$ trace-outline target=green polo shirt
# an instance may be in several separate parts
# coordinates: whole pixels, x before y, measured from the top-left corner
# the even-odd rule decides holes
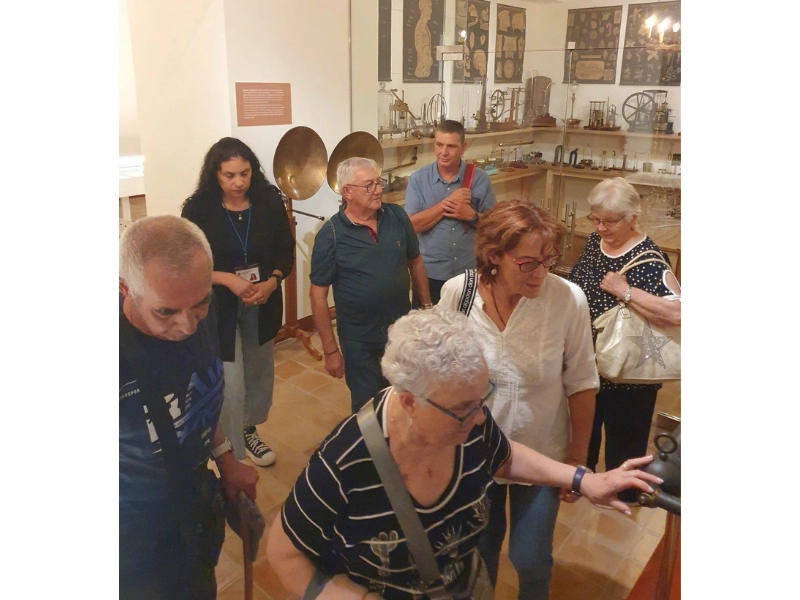
[[[317,233],[312,253],[310,277],[311,283],[318,286],[333,286],[333,290],[339,338],[351,341],[386,344],[388,327],[398,318],[410,311],[410,277],[407,261],[419,257],[419,243],[409,218],[402,207],[384,203],[377,216],[377,242],[366,226],[355,224],[346,216],[342,207]]]

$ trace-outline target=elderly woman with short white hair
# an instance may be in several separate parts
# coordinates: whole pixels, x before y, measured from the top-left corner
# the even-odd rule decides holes
[[[635,188],[624,179],[619,177],[601,181],[589,194],[590,213],[587,217],[596,230],[588,238],[583,254],[568,278],[582,288],[587,297],[592,321],[622,301],[628,304],[653,324],[664,326],[681,324],[680,286],[674,274],[663,264],[650,262],[636,266],[622,274],[618,273],[632,258],[644,251],[656,250],[669,262],[668,256],[638,227],[642,207],[641,200]],[[629,456],[637,456],[646,452],[659,384],[615,384],[601,376],[601,388],[597,395],[587,466],[594,470],[598,461],[602,437],[605,430],[605,461],[606,471],[621,466]],[[620,499],[634,503],[636,496],[634,490],[620,493]],[[593,329],[594,340],[598,332]]]
[[[313,455],[271,528],[267,549],[269,561],[290,593],[306,598],[361,599],[365,598],[416,599],[430,597],[431,587],[442,587],[455,598],[491,599],[492,592],[485,569],[477,553],[477,541],[488,520],[487,492],[493,477],[574,489],[594,503],[629,512],[614,493],[630,487],[646,490],[659,479],[636,469],[652,460],[650,456],[627,461],[627,468],[600,475],[555,461],[506,438],[484,405],[494,392],[482,347],[467,317],[439,306],[428,311],[412,311],[391,326],[381,368],[392,385],[362,409],[362,415],[352,415],[336,427]],[[402,528],[357,422],[374,411],[390,460],[397,465],[402,482],[401,492],[408,496],[431,548],[439,578],[429,585],[423,584],[418,561],[413,559]]]

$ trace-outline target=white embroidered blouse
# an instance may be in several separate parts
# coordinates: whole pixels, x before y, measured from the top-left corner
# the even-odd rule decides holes
[[[508,438],[530,447],[556,460],[565,461],[570,432],[567,396],[585,390],[599,388],[599,379],[595,361],[588,304],[585,295],[578,286],[553,274],[548,274],[537,299],[522,298],[510,316],[505,330],[501,332],[485,312],[483,300],[478,291],[468,317],[476,324],[488,364],[490,378],[498,387],[488,405],[494,418]],[[463,274],[446,281],[442,289],[439,304],[457,311],[466,279]]]

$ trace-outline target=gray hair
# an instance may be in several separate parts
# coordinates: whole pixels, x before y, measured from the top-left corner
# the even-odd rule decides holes
[[[144,267],[148,260],[157,258],[164,262],[171,272],[177,275],[187,271],[198,249],[203,249],[213,268],[213,256],[207,240],[201,229],[189,220],[171,215],[162,215],[142,218],[136,221],[122,233],[119,244],[119,277],[126,283],[134,298],[139,298],[144,290]]]
[[[590,193],[587,200],[591,208],[596,208],[618,214],[622,214],[627,222],[635,215],[639,215],[642,210],[642,204],[638,193],[634,187],[622,177],[616,177],[602,181],[595,186]]]
[[[487,366],[482,347],[473,326],[464,314],[439,306],[429,310],[414,310],[399,319],[389,328],[387,345],[381,363],[383,374],[398,392],[408,391],[418,398],[427,397],[443,385],[468,381],[486,370]]]
[[[377,163],[372,159],[361,157],[351,157],[338,164],[337,171],[337,181],[340,191],[344,185],[352,184],[355,179],[357,173],[362,170],[367,169],[373,170],[380,177],[380,169]]]

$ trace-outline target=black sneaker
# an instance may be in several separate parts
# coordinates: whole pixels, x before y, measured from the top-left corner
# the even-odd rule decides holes
[[[244,431],[244,437],[246,449],[246,454],[255,465],[264,467],[272,465],[276,459],[275,453],[261,440],[257,432],[254,428],[252,432]]]

